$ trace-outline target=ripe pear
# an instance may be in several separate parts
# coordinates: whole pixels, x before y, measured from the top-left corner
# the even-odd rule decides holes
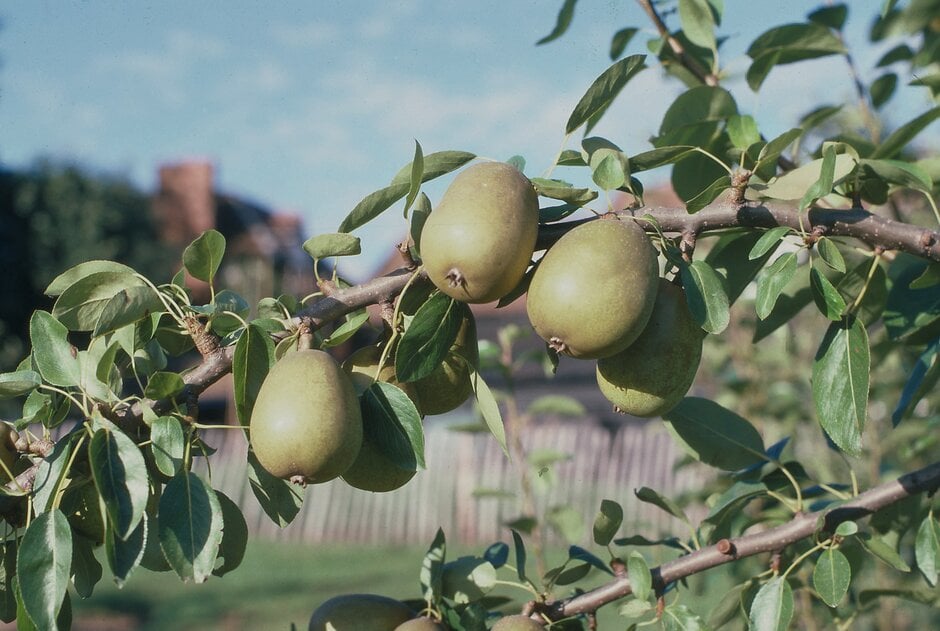
[[[429,375],[414,382],[413,386],[418,398],[420,411],[424,414],[435,415],[447,413],[461,406],[473,394],[473,386],[470,379],[471,367],[477,366],[479,362],[478,345],[475,321],[471,313],[461,324],[456,338],[442,364]]]
[[[394,631],[448,631],[449,628],[441,622],[427,617],[419,617],[405,622],[395,628]]]
[[[544,626],[531,618],[522,614],[504,617],[498,620],[490,631],[544,631]]]
[[[637,338],[645,326],[652,310],[658,286],[658,266],[656,252],[644,231],[632,220],[621,220],[611,217],[593,221],[575,227],[558,240],[546,253],[533,276],[527,295],[528,316],[536,332],[557,352],[577,358],[595,359],[612,355],[624,349]]]
[[[358,455],[362,442],[363,429],[359,403],[351,380],[330,355],[320,350],[300,350],[286,355],[273,366],[260,387],[251,416],[250,425],[251,444],[261,465],[273,475],[297,482],[320,483],[336,478],[347,470]]]
[[[414,612],[404,604],[397,600],[383,596],[370,594],[349,594],[331,598],[319,606],[313,613],[309,622],[308,631],[326,631],[332,627],[333,631],[393,631],[399,625],[413,618]]]
[[[596,372],[599,389],[623,413],[645,418],[660,416],[675,407],[686,394],[691,386],[701,360],[704,332],[695,321],[688,307],[684,292],[674,284],[662,278],[652,314],[646,327],[635,342],[625,350],[613,356],[598,360]]]
[[[471,303],[486,303],[497,300],[511,291],[522,279],[533,254],[538,230],[538,202],[535,190],[530,181],[512,165],[498,162],[484,162],[468,167],[454,179],[424,225],[420,239],[420,250],[423,264],[432,282],[446,294],[458,300]]]
[[[366,346],[355,351],[343,362],[342,367],[351,379],[357,395],[361,395],[376,379],[394,385],[404,391],[407,396],[417,405],[417,396],[413,383],[403,383],[398,381],[395,369],[394,356],[387,357],[377,376],[376,373],[383,349],[378,346]]]

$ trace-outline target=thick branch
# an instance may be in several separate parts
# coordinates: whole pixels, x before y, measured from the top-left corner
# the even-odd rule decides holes
[[[933,492],[940,488],[940,461],[862,493],[850,501],[837,507],[816,512],[799,514],[790,522],[768,530],[723,541],[668,562],[652,570],[654,587],[660,592],[668,584],[717,566],[761,553],[779,551],[820,531],[831,534],[841,522],[858,520],[904,499],[925,492]],[[584,594],[555,603],[548,614],[554,620],[593,611],[633,592],[628,578],[617,578],[609,583]]]
[[[620,213],[624,216],[631,216],[646,224],[647,231],[653,231],[653,222],[643,219],[648,216],[666,233],[699,234],[739,227],[768,228],[783,226],[819,235],[856,238],[872,247],[905,252],[934,261],[940,261],[940,232],[879,216],[860,208],[843,209],[812,208],[802,215],[802,227],[800,221],[801,213],[792,207],[761,203],[748,203],[740,207],[727,203],[718,203],[709,206],[694,214],[690,214],[683,208],[644,208]],[[572,227],[592,219],[552,224],[541,228],[538,248],[547,248]]]

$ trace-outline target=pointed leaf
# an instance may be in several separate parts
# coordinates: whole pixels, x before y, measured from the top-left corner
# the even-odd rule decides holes
[[[269,473],[258,461],[253,451],[249,451],[248,458],[248,477],[251,489],[262,508],[271,520],[281,528],[291,523],[298,513],[303,502],[303,495],[302,488],[287,481],[276,477]]]
[[[702,260],[696,260],[682,267],[681,275],[689,307],[695,321],[708,333],[717,334],[723,331],[727,326],[730,320],[729,302],[722,279],[709,264]]]
[[[424,158],[422,148],[419,142],[415,139],[415,151],[412,163],[412,168],[410,182],[410,187],[406,199],[404,207],[404,217],[407,218],[408,212],[418,195],[424,171]]]
[[[218,270],[225,251],[226,243],[224,236],[213,228],[206,231],[198,237],[184,250],[182,258],[184,266],[191,276],[211,284]]]
[[[785,235],[789,233],[791,229],[786,226],[778,226],[763,233],[750,251],[748,256],[749,260],[757,259],[763,256],[778,244]]]
[[[638,29],[634,27],[628,27],[620,30],[615,33],[612,39],[609,54],[612,61],[615,60],[621,56],[628,45],[638,31]]]
[[[238,568],[242,561],[246,550],[249,534],[248,527],[243,514],[238,505],[221,491],[215,491],[222,511],[223,525],[222,539],[219,550],[218,557],[221,561],[212,571],[213,575],[221,577]]]
[[[495,568],[487,561],[481,558],[466,556],[444,565],[442,573],[442,586],[441,590],[444,597],[453,601],[457,604],[464,604],[480,600],[495,586],[497,577]]]
[[[623,522],[623,510],[620,504],[612,500],[605,499],[602,500],[599,512],[595,519],[593,527],[593,537],[594,541],[597,545],[606,546],[610,544]]]
[[[797,272],[797,258],[795,252],[786,252],[775,260],[758,279],[755,306],[758,318],[765,319],[773,310],[778,298]]]
[[[691,43],[704,48],[716,49],[714,14],[707,0],[679,0],[678,6],[680,22],[683,32]]]
[[[541,45],[557,39],[566,32],[572,21],[577,0],[564,0],[564,3],[557,17],[556,24],[551,33],[537,41],[535,45]]]
[[[448,150],[429,154],[422,157],[423,167],[421,178],[422,183],[432,180],[455,170],[474,159],[476,155],[472,153],[463,151]],[[400,169],[392,181],[390,185],[408,184],[410,190],[413,174],[415,170],[414,162],[411,162]]]
[[[145,515],[126,539],[118,536],[113,527],[109,525],[107,529],[104,543],[107,560],[115,582],[118,587],[123,587],[130,575],[140,564],[143,558],[146,545],[146,539],[150,536],[156,536],[156,533],[150,533],[148,527],[148,521]]]
[[[799,128],[792,128],[771,140],[761,149],[755,170],[759,169],[765,165],[776,163],[782,152],[803,134],[803,130]]]
[[[478,407],[485,424],[508,458],[510,457],[506,439],[504,423],[496,400],[488,386],[478,372],[474,370],[470,376]]]
[[[22,370],[18,371],[5,373],[0,374],[0,399],[12,398],[27,395],[41,385],[42,382],[40,374],[32,370]]]
[[[84,599],[92,596],[94,588],[103,576],[103,568],[95,556],[95,542],[87,537],[77,534],[73,529],[72,538],[72,556],[70,572],[72,584],[80,597]]]
[[[859,455],[861,451],[861,438],[867,416],[870,364],[870,356],[867,331],[859,318],[849,316],[830,326],[817,352],[813,367],[812,386],[817,416],[821,425],[828,435],[841,450],[851,455]]]
[[[818,179],[807,189],[803,195],[799,206],[801,210],[806,209],[816,201],[832,192],[834,181],[836,161],[836,155],[834,146],[830,144],[825,147],[823,152],[823,156]]]
[[[44,380],[55,386],[67,387],[78,385],[81,381],[81,370],[77,350],[67,341],[68,331],[65,326],[46,311],[35,311],[31,317],[29,326],[32,349],[31,356]]]
[[[159,471],[169,477],[174,477],[179,471],[183,464],[186,441],[185,434],[179,419],[173,416],[163,416],[156,419],[151,425],[151,447],[154,463]]]
[[[513,529],[511,529],[515,553],[515,562],[517,573],[519,580],[524,582],[527,581],[526,574],[526,564],[527,558],[526,551],[523,540],[517,531]]]
[[[918,568],[930,586],[936,587],[938,583],[938,573],[940,573],[940,524],[931,512],[925,518],[918,528],[915,540],[915,557]]]
[[[369,194],[356,205],[339,226],[338,232],[343,233],[351,232],[372,220],[389,208],[397,201],[405,197],[410,189],[410,182],[405,181],[388,186]]]
[[[772,579],[762,586],[752,601],[749,617],[751,628],[755,631],[785,631],[788,627],[793,614],[793,597],[791,588],[785,579],[779,576]]]
[[[234,387],[234,398],[237,417],[242,426],[248,426],[255,400],[262,383],[274,361],[275,349],[270,336],[262,329],[255,324],[249,324],[237,341],[234,353],[232,368]]]
[[[692,456],[700,461],[723,470],[732,471],[767,461],[762,439],[756,429],[746,420],[715,402],[706,399],[686,397],[678,406],[664,415],[667,427],[673,435]]]
[[[423,559],[419,578],[422,591],[422,598],[431,603],[438,603],[442,595],[442,584],[443,568],[446,557],[446,539],[442,529],[438,528],[437,532]]]
[[[870,157],[872,159],[879,159],[894,158],[924,129],[940,116],[940,106],[937,106],[903,125],[892,133],[877,146]]]
[[[648,565],[642,554],[637,551],[632,551],[627,559],[627,564],[628,576],[633,593],[638,600],[646,600],[650,595],[652,591],[652,576]]]
[[[646,487],[642,487],[634,490],[635,496],[641,501],[654,505],[687,524],[691,524],[690,520],[683,510],[672,500],[664,496],[653,489]]]
[[[396,353],[395,364],[397,378],[403,382],[411,382],[427,376],[434,372],[446,357],[457,336],[461,325],[469,310],[466,305],[453,299],[442,292],[436,292],[417,311],[399,343]]]
[[[149,493],[149,483],[146,464],[141,451],[131,439],[113,424],[103,422],[90,441],[88,455],[90,464],[96,487],[107,509],[109,523],[113,525],[118,537],[125,539],[132,533],[142,518],[145,511]]]
[[[414,404],[402,390],[391,383],[376,381],[369,386],[362,395],[361,402],[364,430],[364,439],[368,439],[382,453],[386,455],[400,468],[411,471],[426,467],[424,452],[424,434],[420,416]]]
[[[46,288],[43,293],[51,297],[57,297],[72,285],[88,276],[101,272],[108,272],[133,277],[136,273],[133,269],[127,266],[113,261],[101,260],[93,260],[84,262],[70,268],[56,277]]]
[[[571,133],[609,105],[633,76],[645,68],[645,55],[632,55],[614,63],[595,80],[575,107],[566,124],[566,133]]]
[[[131,324],[148,317],[152,314],[164,312],[165,308],[157,292],[148,285],[134,285],[120,290],[105,302],[93,330],[92,336],[99,336],[116,330],[126,325]]]
[[[182,471],[166,485],[159,503],[159,536],[161,548],[174,571],[185,581],[204,582],[212,572],[222,538],[222,517],[221,506],[215,492],[193,472]]]
[[[842,315],[846,309],[846,304],[840,293],[836,289],[826,276],[819,271],[817,267],[811,267],[810,272],[811,287],[813,294],[813,298],[821,313],[830,320],[837,321],[841,319]]]
[[[144,395],[150,399],[170,399],[181,393],[185,389],[186,385],[182,378],[179,374],[172,372],[155,372],[150,377],[145,388]]]
[[[846,265],[843,256],[834,242],[830,239],[823,237],[816,243],[816,248],[821,258],[834,270],[844,273],[846,272]]]
[[[31,621],[40,629],[57,630],[57,618],[68,588],[72,555],[72,544],[71,529],[65,516],[60,510],[55,509],[37,516],[26,529],[19,547],[17,558],[17,578],[23,606]]]

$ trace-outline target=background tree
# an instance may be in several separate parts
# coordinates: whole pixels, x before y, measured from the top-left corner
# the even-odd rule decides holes
[[[497,357],[468,351],[473,315],[466,302],[490,299],[486,266],[521,278],[497,292],[500,305],[521,297],[560,252],[592,262],[567,317],[629,273],[653,285],[681,285],[684,308],[705,338],[705,362],[724,367],[731,378],[711,383],[713,397],[687,397],[657,411],[690,460],[718,472],[701,486],[705,518],[690,519],[685,500],[638,488],[637,496],[676,517],[685,529],[656,541],[621,531],[624,509],[612,499],[602,502],[592,531],[596,552],[573,544],[563,565],[529,575],[525,539],[515,530],[477,556],[449,560],[443,531],[432,542],[419,573],[415,604],[356,595],[332,601],[314,613],[309,628],[418,625],[480,630],[492,624],[488,594],[499,581],[529,592],[519,616],[495,622],[493,629],[595,627],[597,610],[615,601],[634,627],[782,629],[794,622],[889,625],[880,601],[897,597],[923,604],[923,624],[936,623],[940,531],[934,494],[938,486],[936,384],[940,305],[937,160],[912,154],[908,145],[940,115],[936,105],[887,133],[876,117],[905,72],[928,91],[938,87],[937,1],[885,2],[871,29],[874,40],[898,37],[871,83],[859,76],[841,36],[849,6],[828,4],[802,22],[775,27],[754,38],[745,80],[754,91],[772,79],[774,66],[839,55],[856,78],[862,127],[829,135],[819,125],[841,108],[812,109],[798,127],[769,138],[723,84],[719,55],[722,2],[685,0],[672,4],[640,2],[660,35],[647,45],[654,58],[689,87],[670,105],[650,150],[629,155],[609,139],[589,135],[614,98],[647,66],[650,55],[625,53],[637,29],[628,27],[613,36],[613,64],[589,86],[566,123],[565,146],[543,177],[524,178],[506,166],[466,167],[434,210],[421,184],[460,169],[477,157],[459,150],[416,154],[386,187],[363,198],[334,233],[315,236],[304,245],[314,261],[360,252],[355,230],[402,200],[410,231],[402,269],[353,287],[334,274],[313,297],[265,297],[252,311],[215,283],[226,241],[215,230],[204,233],[182,253],[185,270],[211,287],[209,304],[194,304],[179,275],[160,286],[125,265],[99,261],[70,267],[43,290],[55,303],[29,317],[31,352],[13,371],[0,375],[0,394],[21,401],[21,417],[5,425],[5,472],[2,617],[40,628],[68,627],[71,593],[87,596],[102,574],[97,547],[119,584],[140,566],[198,582],[236,569],[244,551],[247,527],[237,505],[192,470],[194,456],[210,454],[198,416],[199,393],[227,372],[234,375],[237,413],[253,447],[246,464],[255,496],[275,523],[288,524],[299,508],[302,484],[342,475],[352,484],[415,471],[424,465],[422,415],[428,378],[471,388],[486,427],[507,452],[511,450],[497,398],[479,373],[489,360],[511,376],[515,363],[504,339]],[[792,382],[798,404],[776,411],[773,398],[750,395],[735,376],[744,361],[792,324],[795,362],[773,368]],[[347,340],[366,320],[365,307],[382,304],[386,330],[360,388],[324,351]],[[635,339],[576,345],[567,331],[533,324],[545,339],[547,364],[627,355],[624,361],[658,362],[654,350],[632,358],[649,325]],[[634,268],[600,276],[605,253],[620,263],[624,253],[569,236],[624,230],[639,233],[636,251],[654,247],[665,282]],[[720,565],[729,565],[736,584],[722,597],[694,607],[690,579]],[[667,167],[683,208],[647,208],[641,178],[658,167]],[[432,254],[424,239],[439,239],[441,223],[477,232],[474,239]],[[158,359],[195,347],[203,362],[185,373],[169,372]],[[492,191],[521,224],[507,252]],[[566,0],[547,42],[564,34],[577,2]],[[580,188],[552,175],[563,167],[589,174],[592,185]],[[530,240],[535,263],[526,271],[506,261]],[[768,446],[756,425],[783,427],[785,438]],[[266,429],[274,416],[295,424],[285,437]],[[591,572],[610,576],[599,588],[580,589]],[[603,333],[593,318],[581,316],[581,331]],[[479,234],[479,217],[492,218],[494,229]],[[462,255],[439,269],[432,257]],[[630,202],[620,211],[610,201],[621,194]],[[137,382],[143,397],[125,389],[125,380]],[[560,221],[584,208],[586,218]],[[521,173],[526,160],[508,160]],[[407,621],[417,611],[428,620]]]

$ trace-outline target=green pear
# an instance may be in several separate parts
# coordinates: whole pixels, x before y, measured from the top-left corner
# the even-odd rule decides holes
[[[640,417],[656,417],[666,413],[681,401],[691,387],[701,360],[704,332],[693,318],[687,304],[684,292],[674,284],[662,279],[649,322],[637,340],[625,350],[613,356],[598,360],[596,372],[600,390],[621,412]]]
[[[394,631],[448,631],[449,628],[441,622],[427,617],[419,617],[405,622],[395,628]]]
[[[544,631],[545,626],[530,618],[521,614],[504,617],[498,620],[490,631]]]
[[[533,276],[527,295],[528,316],[536,332],[557,352],[577,358],[595,359],[612,355],[626,348],[640,335],[652,311],[658,286],[658,265],[656,252],[644,231],[633,221],[605,217],[575,227],[559,239],[546,253]]]
[[[413,618],[414,612],[404,604],[397,600],[383,596],[371,594],[348,594],[334,597],[321,604],[313,613],[309,622],[308,631],[352,631],[393,631],[399,625]]]
[[[260,464],[273,475],[296,482],[321,483],[338,477],[352,465],[361,447],[363,428],[359,403],[351,380],[330,355],[320,350],[300,350],[286,355],[272,367],[259,389],[250,420],[250,442]]]
[[[511,291],[521,280],[531,260],[537,238],[539,213],[537,195],[530,181],[512,165],[498,162],[483,162],[469,167],[458,174],[445,192],[439,204],[427,218],[420,237],[421,259],[430,279],[441,291],[458,300],[470,303],[487,303],[497,300]]]

